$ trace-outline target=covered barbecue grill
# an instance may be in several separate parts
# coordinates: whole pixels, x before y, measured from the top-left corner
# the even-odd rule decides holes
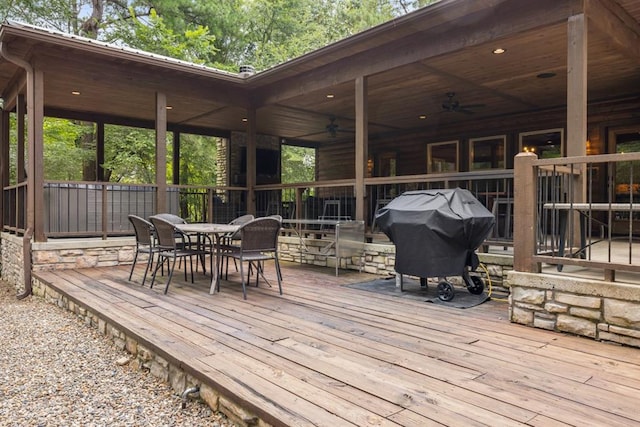
[[[445,278],[447,276],[462,275],[470,292],[481,294],[485,286],[479,277],[468,277],[468,269],[475,270],[478,265],[478,258],[475,252],[492,230],[495,222],[494,216],[467,190],[457,188],[453,189],[411,191],[403,193],[377,212],[375,217],[376,223],[396,246],[395,269],[397,273],[415,276],[422,278],[433,277]],[[453,298],[453,288],[444,278],[439,285],[439,297],[446,300]]]

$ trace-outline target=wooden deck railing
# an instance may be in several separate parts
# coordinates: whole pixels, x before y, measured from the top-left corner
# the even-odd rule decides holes
[[[147,218],[156,212],[157,186],[150,184],[127,184],[73,181],[46,181],[44,190],[45,202],[45,211],[43,215],[45,233],[46,237],[68,237],[81,236],[106,238],[117,235],[130,235],[133,231],[127,217],[130,213]],[[243,200],[246,189],[241,187],[218,187],[169,185],[167,189],[167,212],[173,213],[194,222],[227,222],[247,210]],[[5,212],[4,230],[20,232],[19,222]],[[16,206],[15,201],[18,188],[5,188],[5,205]]]
[[[551,159],[539,159],[533,153],[521,153],[516,156],[515,171],[515,199],[514,268],[518,271],[539,272],[543,263],[555,265],[560,272],[566,266],[575,266],[602,270],[606,280],[615,281],[615,271],[640,272],[640,186],[637,178],[640,174],[640,153],[614,154]]]
[[[19,234],[24,234],[27,222],[26,213],[27,191],[27,182],[25,181],[17,184],[4,187],[3,192],[3,231],[6,231]]]
[[[44,195],[45,199],[43,216],[45,236],[50,237],[92,236],[105,238],[109,236],[131,234],[132,230],[127,218],[132,213],[146,218],[156,212],[157,186],[150,184],[128,184],[79,181],[49,181],[45,182]],[[401,192],[412,190],[462,187],[470,190],[485,206],[494,211],[497,224],[492,238],[508,244],[512,241],[513,170],[490,171],[366,178],[365,183],[365,221],[370,232],[375,227],[374,218],[375,211]],[[325,218],[356,219],[355,179],[338,180],[256,186],[256,215],[279,214],[286,218],[312,219]],[[226,222],[248,211],[247,189],[243,187],[231,187],[167,185],[167,211],[181,216],[192,222]],[[4,188],[4,209],[3,230],[23,234],[26,223],[26,183]]]
[[[512,223],[513,207],[513,170],[492,170],[471,172],[413,175],[390,177],[365,178],[365,222],[369,231],[375,231],[374,217],[376,210],[383,206],[395,197],[406,191],[415,190],[442,189],[458,187],[468,189],[489,209],[493,211],[496,218],[496,226],[490,239],[507,244],[512,243],[513,229]],[[258,214],[280,214],[287,218],[316,219],[325,216],[350,218],[355,220],[355,179],[308,182],[302,183],[256,186],[256,206]]]

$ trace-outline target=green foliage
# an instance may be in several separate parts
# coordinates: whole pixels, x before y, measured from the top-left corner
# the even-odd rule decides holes
[[[215,185],[216,181],[216,143],[218,138],[195,135],[182,134],[180,137],[180,184],[199,185],[208,186]]]
[[[107,125],[105,129],[105,161],[103,165],[106,170],[105,180],[112,182],[129,183],[155,183],[155,135],[154,130]]]
[[[315,155],[315,149],[311,148],[288,145],[282,145],[282,152],[281,165],[282,173],[282,183],[310,182],[315,181],[315,166],[316,162]]]
[[[45,179],[54,180],[81,180],[83,172],[82,166],[85,162],[95,156],[95,145],[87,146],[84,141],[93,140],[94,128],[93,124],[81,123],[61,119],[45,118],[44,123],[44,173]]]
[[[209,34],[208,29],[203,26],[187,26],[180,34],[167,26],[163,18],[158,15],[155,9],[151,9],[148,15],[144,20],[134,14],[134,10],[130,9],[133,19],[116,22],[106,35],[107,40],[113,42],[123,42],[132,47],[195,63],[205,63],[207,56],[216,51],[214,44],[215,36]]]

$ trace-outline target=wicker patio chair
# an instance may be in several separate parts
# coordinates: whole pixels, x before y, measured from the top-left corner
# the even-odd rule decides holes
[[[136,247],[129,277],[129,281],[131,281],[138,257],[141,252],[148,255],[147,261],[143,277],[142,284],[144,286],[147,274],[152,267],[155,254],[157,254],[159,250],[156,244],[153,224],[141,217],[131,214],[128,218],[134,229],[136,240]]]
[[[264,262],[270,260],[274,260],[280,296],[282,293],[282,276],[278,256],[278,238],[281,227],[281,222],[276,218],[264,217],[255,219],[241,226],[239,230],[240,236],[240,247],[228,250],[222,254],[223,257],[230,258],[238,261],[241,275],[243,292],[243,298],[246,299],[246,286],[249,281],[249,270],[247,270],[247,275],[245,279],[243,263],[247,262],[250,267],[256,272],[256,287],[259,283],[260,275],[268,285],[271,286],[264,274]]]
[[[169,272],[164,292],[166,294],[168,290],[173,274],[175,267],[176,259],[185,259],[185,267],[184,269],[185,281],[187,280],[187,267],[186,259],[189,258],[189,264],[191,275],[191,282],[194,283],[193,266],[193,256],[200,257],[204,253],[188,244],[189,236],[181,232],[170,222],[158,216],[152,216],[150,219],[154,227],[158,241],[158,261],[152,277],[151,288],[155,282],[157,272],[162,265],[164,261],[171,261],[168,266]]]

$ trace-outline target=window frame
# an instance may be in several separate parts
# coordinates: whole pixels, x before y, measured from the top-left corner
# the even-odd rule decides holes
[[[484,137],[474,138],[469,138],[469,171],[488,170],[499,170],[506,169],[507,161],[507,137],[505,133],[501,135],[496,135]],[[503,153],[501,161],[502,161],[502,166],[494,167],[474,167],[474,144],[480,142],[489,141],[493,141],[491,140],[502,141],[502,149]]]
[[[459,172],[460,168],[460,145],[459,140],[449,140],[451,141],[446,141],[431,143],[427,144],[427,174],[436,173],[450,173]],[[446,145],[455,145],[455,165],[454,170],[436,171],[433,170],[433,147],[445,146]]]

